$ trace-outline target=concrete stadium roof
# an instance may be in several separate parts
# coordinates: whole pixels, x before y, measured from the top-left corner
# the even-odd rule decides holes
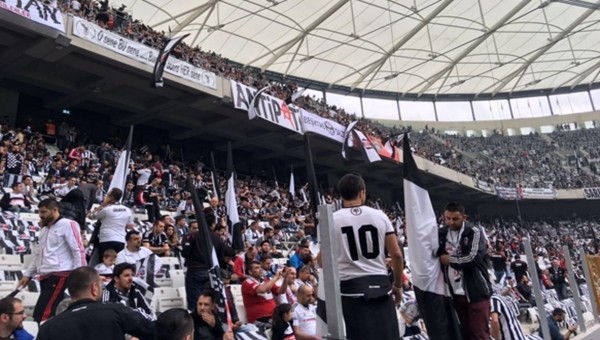
[[[221,0],[199,1],[165,0],[120,0],[134,16],[158,30],[171,31],[174,36],[191,33],[185,42],[193,46],[199,45],[204,51],[214,51],[236,62],[285,75],[313,80],[333,85],[358,89],[416,95],[491,95],[541,89],[570,88],[596,82],[600,72],[600,1],[566,0],[504,0],[500,1],[478,0],[372,0],[368,1],[354,0]]]

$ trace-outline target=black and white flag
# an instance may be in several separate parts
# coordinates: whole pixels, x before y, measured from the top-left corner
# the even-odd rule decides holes
[[[190,34],[186,34],[179,37],[173,38],[166,42],[159,54],[156,60],[153,73],[153,87],[159,88],[164,86],[163,73],[168,59],[172,52],[179,43]]]
[[[405,228],[408,241],[408,255],[414,289],[420,316],[424,321],[430,340],[453,340],[460,339],[454,311],[448,296],[441,265],[436,255],[437,250],[439,246],[438,227],[436,218],[427,189],[423,185],[419,175],[418,170],[410,149],[408,134],[405,134],[403,140],[403,176],[406,224]]]

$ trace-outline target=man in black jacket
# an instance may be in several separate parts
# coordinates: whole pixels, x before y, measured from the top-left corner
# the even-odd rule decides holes
[[[67,287],[73,301],[65,311],[41,325],[37,339],[42,340],[67,339],[84,339],[88,340],[123,339],[126,333],[144,340],[154,339],[155,333],[155,326],[153,322],[145,318],[140,314],[121,304],[105,304],[99,303],[102,293],[102,282],[98,273],[92,267],[80,267],[72,272],[68,278]]]
[[[452,202],[447,204],[444,210],[444,216],[445,226],[439,230],[439,246],[437,254],[443,267],[445,279],[450,289],[453,299],[453,303],[459,319],[461,332],[464,340],[488,340],[490,336],[489,324],[490,312],[491,283],[487,270],[486,259],[487,249],[482,241],[483,236],[481,230],[476,227],[472,227],[466,223],[467,216],[462,205],[456,202]]]
[[[185,259],[184,265],[188,268],[185,277],[185,287],[188,306],[188,310],[194,310],[199,296],[209,282],[209,276],[208,272],[211,267],[212,260],[205,257],[206,252],[202,251],[203,246],[199,231],[193,231],[184,238],[182,249],[182,255]],[[213,232],[209,232],[219,263],[220,267],[224,267],[224,251],[225,245],[219,236]]]
[[[110,302],[123,304],[139,312],[145,317],[150,320],[154,319],[153,312],[148,301],[144,295],[143,291],[147,292],[147,290],[142,288],[140,289],[134,281],[135,272],[135,265],[128,263],[121,263],[116,265],[113,271],[112,281],[105,287],[102,296],[102,302]]]

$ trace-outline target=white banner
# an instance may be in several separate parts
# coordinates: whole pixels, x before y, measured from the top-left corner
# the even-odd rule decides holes
[[[149,66],[154,67],[159,51],[145,45],[122,37],[110,31],[104,29],[92,23],[77,17],[73,17],[73,35],[81,38],[107,49]],[[216,74],[197,67],[173,57],[169,57],[165,68],[165,72],[208,88],[216,89]]]
[[[511,200],[515,200],[518,195],[521,196],[519,199],[555,199],[557,196],[557,192],[555,189],[543,188],[521,188],[521,194],[519,194],[516,188],[502,187],[495,187],[496,191],[500,199]]]
[[[64,26],[62,14],[58,8],[46,4],[40,0],[29,0],[25,1],[19,0],[0,0],[0,8],[4,9],[38,23],[55,29],[62,32],[65,32],[65,26]]]
[[[321,136],[343,143],[344,141],[344,135],[346,127],[336,122],[322,117],[316,114],[307,111],[303,109],[301,110],[302,116],[302,124],[304,132],[312,132]]]
[[[271,122],[275,124],[298,133],[303,134],[301,118],[301,109],[293,105],[288,105],[281,99],[262,93],[258,99],[257,109],[254,117],[250,117],[250,119],[257,117]],[[253,88],[231,80],[232,96],[234,103],[234,108],[249,111],[250,104],[257,90]]]
[[[585,198],[589,200],[596,200],[600,199],[600,188],[598,187],[594,187],[592,188],[584,188],[583,190]]]
[[[473,183],[476,188],[482,191],[493,194],[495,193],[495,190],[493,185],[487,182],[474,178],[473,179]]]

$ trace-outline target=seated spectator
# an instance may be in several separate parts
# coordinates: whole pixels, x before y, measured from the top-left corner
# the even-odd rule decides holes
[[[122,263],[115,266],[112,275],[112,281],[106,286],[102,296],[102,302],[108,302],[119,303],[139,312],[146,318],[150,320],[154,320],[153,312],[149,302],[144,295],[146,293],[146,289],[137,285],[134,281],[135,271],[135,265],[128,263]]]
[[[296,339],[301,340],[320,340],[321,336],[317,336],[317,321],[316,308],[313,288],[307,285],[303,285],[298,288],[297,297],[297,303],[294,308],[293,328]]]
[[[306,265],[304,265],[298,272],[298,277],[295,282],[298,287],[300,287],[304,285],[308,285],[312,288],[316,288],[317,286],[317,282],[315,276],[312,275],[310,266]]]
[[[31,340],[35,338],[23,328],[23,322],[27,317],[21,300],[11,297],[0,299],[0,339]]]
[[[156,254],[160,256],[169,256],[170,250],[168,239],[166,234],[164,233],[165,223],[159,219],[156,219],[153,224],[153,229],[145,233],[142,240],[144,247],[149,249]]]
[[[72,190],[76,189],[77,187],[78,181],[76,176],[71,176],[73,177],[69,177],[68,182],[58,185],[59,190],[55,190],[55,192],[56,196],[60,197],[64,197]]]
[[[212,291],[202,291],[199,296],[195,311],[192,313],[192,317],[194,325],[194,339],[218,340],[223,338],[225,332],[224,331],[218,316],[215,312],[216,308],[214,301],[214,297]]]
[[[117,252],[112,249],[108,249],[103,252],[102,262],[98,264],[94,267],[97,272],[104,278],[110,278],[113,274],[114,269],[117,256]]]
[[[274,268],[273,261],[272,257],[268,254],[266,254],[262,256],[260,261],[261,265],[261,269],[263,270],[265,280],[266,279],[272,279],[276,274],[276,268]]]
[[[23,183],[19,182],[14,182],[12,185],[12,192],[4,194],[0,200],[0,206],[3,211],[22,212],[31,212],[31,204],[29,200],[25,196],[23,192]]]
[[[555,308],[552,312],[552,314],[547,316],[550,335],[551,340],[569,340],[576,330],[577,326],[576,324],[569,326],[565,335],[561,334],[560,329],[558,323],[565,321],[566,311],[560,308]],[[541,326],[538,333],[540,337],[543,337]]]
[[[302,257],[309,255],[310,255],[311,252],[308,243],[304,243],[300,245],[298,249],[290,259],[290,264],[295,268],[298,270],[303,266],[304,266],[304,262],[302,261]]]
[[[246,279],[246,274],[250,263],[256,260],[257,256],[257,249],[254,247],[249,247],[245,253],[238,255],[234,261],[234,272],[242,281]]]
[[[295,281],[296,279],[296,269],[292,267],[288,267],[286,266],[283,270],[281,279],[276,282],[273,288],[276,304],[278,305],[286,303],[293,305],[297,302],[296,294],[298,287]]]
[[[263,233],[262,229],[258,220],[255,220],[250,224],[250,228],[247,229],[245,233],[246,241],[252,246],[258,246],[261,244],[257,244],[257,241],[263,237]]]
[[[31,176],[28,175],[23,177],[23,186],[24,184],[23,191],[22,191],[25,197],[29,202],[37,204],[38,202],[37,196],[38,194],[36,187],[36,185]]]
[[[107,304],[99,303],[102,296],[102,283],[98,274],[92,267],[80,267],[70,274],[67,282],[67,286],[72,302],[65,311],[42,324],[36,339],[43,340],[68,339],[123,339],[127,333],[142,340],[150,340],[155,338],[155,326],[153,322],[145,318],[139,313],[121,304]]]
[[[136,265],[137,272],[136,273],[136,278],[145,274],[147,268],[154,267],[154,274],[158,274],[162,267],[162,263],[159,258],[149,249],[142,246],[142,238],[139,232],[135,230],[130,230],[126,235],[126,245],[124,249],[117,254],[116,264],[124,263],[128,263]]]
[[[167,239],[168,244],[171,251],[173,253],[172,256],[176,256],[180,253],[181,247],[181,242],[179,236],[178,236],[174,225],[167,225],[165,232]]]
[[[292,312],[292,305],[287,303],[283,303],[276,307],[273,313],[272,318],[272,335],[271,340],[296,340],[296,339],[292,325],[292,321],[293,317]]]
[[[272,280],[263,280],[263,272],[259,262],[253,260],[247,267],[247,277],[242,283],[242,292],[243,302],[246,309],[247,318],[249,323],[254,323],[258,321],[262,323],[269,323],[275,306],[275,302],[272,293],[272,289],[275,283],[281,277],[279,272]]]
[[[156,325],[156,340],[190,340],[194,339],[194,322],[189,312],[182,308],[172,308],[159,315],[155,323]]]

